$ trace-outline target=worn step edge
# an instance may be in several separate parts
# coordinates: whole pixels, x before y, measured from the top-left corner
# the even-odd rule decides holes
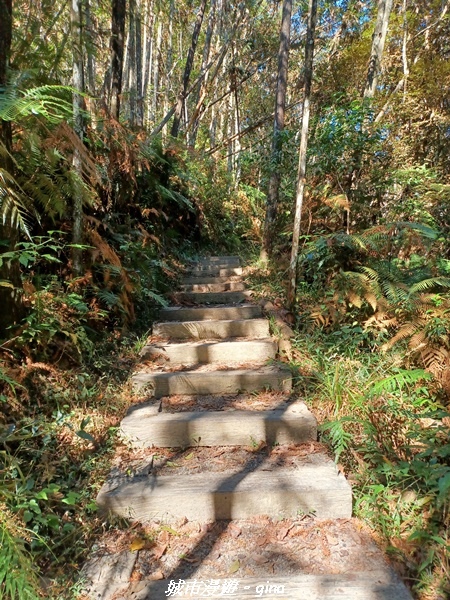
[[[154,356],[155,352],[161,352],[161,358],[167,360],[166,364],[174,365],[219,364],[254,362],[262,363],[275,358],[277,350],[277,343],[270,338],[265,339],[234,341],[190,341],[178,343],[158,344],[142,347],[141,356],[144,360],[147,354]]]
[[[169,395],[205,395],[209,394],[218,395],[236,394],[242,391],[256,391],[266,389],[277,391],[289,392],[292,388],[292,377],[289,370],[275,367],[261,367],[257,369],[244,369],[213,371],[183,371],[168,373],[136,373],[130,378],[136,389],[145,389],[146,393],[157,398]]]
[[[198,277],[191,276],[187,277],[183,277],[181,281],[182,284],[208,284],[221,283],[242,282],[243,279],[241,275],[232,275],[227,277],[213,276],[207,276],[196,276]]]
[[[252,297],[252,291],[242,291],[238,292],[232,291],[225,291],[223,292],[175,292],[172,296],[176,301],[183,302],[191,302],[197,304],[235,304],[247,301]]]
[[[97,502],[100,508],[133,521],[147,522],[156,518],[169,522],[182,518],[197,521],[212,521],[226,519],[238,519],[261,515],[275,517],[292,518],[301,514],[312,514],[319,518],[350,518],[352,513],[352,498],[351,487],[332,461],[328,460],[326,464],[313,464],[303,465],[288,470],[281,467],[268,471],[260,469],[252,472],[224,473],[197,473],[186,475],[160,476],[151,475],[107,482],[99,492]]]
[[[194,261],[194,264],[199,265],[210,265],[225,264],[229,266],[240,266],[241,261],[239,256],[232,255],[234,256],[207,256],[199,258]]]
[[[206,265],[202,266],[199,266],[186,269],[185,274],[186,276],[197,277],[195,276],[202,277],[208,275],[213,275],[222,277],[226,277],[236,275],[242,275],[243,271],[242,267],[234,267],[230,268],[218,266],[210,265]]]
[[[165,599],[171,591],[177,591],[177,597],[196,598],[207,597],[213,599],[221,599],[225,598],[223,590],[233,590],[232,597],[244,600],[263,598],[267,600],[413,600],[411,593],[387,565],[385,570],[368,571],[337,574],[333,573],[321,574],[298,574],[283,576],[268,574],[266,578],[240,577],[238,572],[226,579],[215,579],[211,586],[211,581],[192,578],[182,580],[178,578],[155,581],[142,580],[137,582],[115,584],[114,593],[123,590],[124,598],[133,598],[133,600]],[[94,596],[91,589],[92,599]]]
[[[242,291],[246,290],[244,282],[225,282],[223,283],[201,283],[183,284],[179,287],[181,292],[192,293],[202,293],[213,292],[217,293],[229,291]]]
[[[206,321],[227,319],[230,320],[238,320],[258,318],[262,317],[262,311],[261,306],[250,304],[242,304],[238,306],[208,307],[168,307],[160,309],[159,314],[160,320],[165,321],[177,322],[188,321]]]
[[[254,339],[263,339],[269,337],[269,321],[266,319],[256,319],[226,319],[220,320],[198,321],[176,322],[176,321],[160,323],[156,324],[153,330],[154,335],[176,340],[186,339],[222,339],[238,337],[250,337]]]
[[[122,420],[120,428],[122,435],[135,447],[188,447],[194,445],[206,446],[247,445],[256,442],[264,441],[269,445],[279,444],[304,443],[317,440],[317,421],[302,401],[296,401],[283,408],[263,411],[236,410],[228,411],[164,413],[158,412],[153,405],[143,405],[132,408],[127,416]]]

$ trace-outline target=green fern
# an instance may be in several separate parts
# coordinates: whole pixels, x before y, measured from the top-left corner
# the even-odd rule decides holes
[[[0,94],[0,119],[6,121],[21,121],[24,117],[35,116],[41,116],[51,123],[58,123],[63,120],[71,118],[73,110],[72,101],[60,96],[70,94],[75,91],[71,88],[66,86],[46,85],[22,91],[11,85],[7,87],[4,93]]]
[[[343,417],[327,422],[319,426],[319,431],[325,433],[326,437],[333,449],[335,457],[335,462],[337,463],[342,453],[348,449],[353,441],[353,436],[351,432],[347,431],[345,426],[355,422],[355,417],[345,416]]]
[[[432,379],[431,374],[422,369],[408,370],[402,369],[393,375],[377,381],[369,387],[369,395],[379,395],[383,393],[392,393],[398,390],[402,390],[407,387],[415,384],[420,381],[426,381]]]

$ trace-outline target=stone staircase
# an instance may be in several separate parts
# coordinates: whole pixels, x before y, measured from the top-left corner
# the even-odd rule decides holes
[[[331,527],[342,521],[349,522],[352,512],[351,487],[326,453],[317,451],[317,422],[305,404],[292,393],[292,375],[285,365],[276,363],[277,343],[269,334],[268,320],[263,317],[260,306],[250,303],[251,293],[245,290],[239,257],[210,257],[199,260],[186,276],[180,290],[172,296],[180,305],[162,309],[150,343],[142,351],[144,367],[132,376],[134,386],[148,397],[146,401],[131,408],[121,425],[122,435],[141,457],[147,452],[143,465],[113,474],[98,495],[97,502],[102,509],[136,523],[157,522],[168,528],[197,523],[206,537],[196,545],[196,552],[201,553],[210,527],[219,522],[225,522],[225,537],[234,528],[257,527],[258,520],[269,523],[273,535],[284,528],[304,527],[303,520]],[[257,567],[247,569],[244,579],[232,565],[227,578],[219,570],[202,582],[198,578],[210,574],[199,566],[180,569],[180,565],[147,580],[144,574],[149,566],[142,563],[138,583],[133,575],[138,555],[129,552],[125,576],[113,558],[100,558],[100,567],[87,566],[86,577],[91,582],[90,595],[98,600],[185,597],[285,598],[309,600],[357,599],[410,600],[409,593],[380,558],[355,573],[341,572],[331,564],[329,573],[312,573],[300,567],[268,571],[262,578],[251,577]],[[201,469],[185,467],[182,473],[167,473],[167,461],[158,459],[158,451],[165,448],[190,449],[187,458],[195,458]],[[231,461],[219,469],[215,468],[215,448]],[[253,555],[255,548],[250,547],[240,556]],[[270,397],[269,405],[261,407],[261,398]],[[182,409],[187,397],[190,410]]]

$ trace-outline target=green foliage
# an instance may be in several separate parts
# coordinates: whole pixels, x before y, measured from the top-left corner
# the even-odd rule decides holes
[[[24,542],[29,538],[29,534],[17,518],[2,505],[0,509],[0,598],[7,600],[36,600],[40,597],[38,577],[30,555],[25,549]]]

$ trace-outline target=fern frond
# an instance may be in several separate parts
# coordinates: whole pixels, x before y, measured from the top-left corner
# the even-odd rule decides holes
[[[76,91],[71,88],[64,86],[46,85],[22,91],[13,86],[9,86],[4,93],[0,95],[0,118],[5,121],[16,121],[32,115],[44,117],[48,121],[54,123],[58,123],[65,119],[71,118],[73,109],[71,100],[68,100],[60,96],[70,94]]]
[[[410,287],[409,292],[410,296],[417,293],[424,292],[437,287],[450,288],[450,278],[446,277],[435,277],[420,281]]]
[[[379,380],[370,386],[369,391],[369,395],[379,395],[383,393],[392,393],[398,390],[401,390],[406,387],[415,384],[420,381],[430,380],[432,377],[429,373],[422,369],[406,370],[402,369],[393,375],[383,379]]]
[[[0,168],[0,215],[3,223],[9,221],[12,227],[20,229],[30,238],[29,226],[26,218],[30,215],[30,213],[24,199],[26,196],[16,180],[7,170]]]

